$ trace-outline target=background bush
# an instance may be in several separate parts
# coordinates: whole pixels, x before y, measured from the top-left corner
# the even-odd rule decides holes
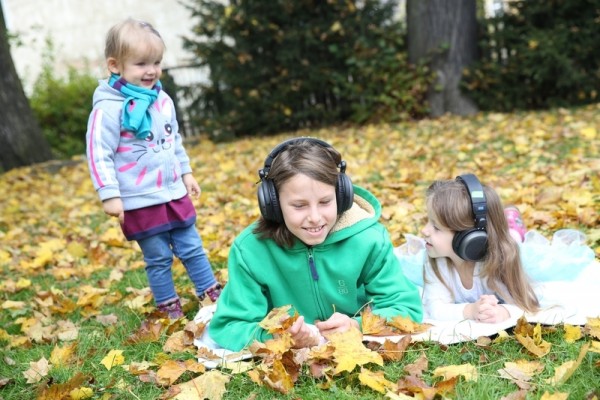
[[[190,7],[193,16],[199,20],[194,29],[195,37],[186,39],[185,44],[210,70],[210,84],[202,86],[194,102],[197,121],[218,141],[245,135],[266,134],[330,124],[350,120],[361,122],[384,117],[399,119],[424,115],[426,111],[423,101],[428,75],[426,68],[409,68],[404,47],[405,29],[394,19],[395,1],[366,0],[361,2],[334,0],[325,2],[309,1],[285,1],[237,0],[225,5],[221,1],[195,0]]]
[[[517,109],[541,109],[579,105],[593,103],[599,101],[600,77],[600,0],[518,0],[505,3],[509,8],[502,16],[480,21],[482,29],[480,36],[481,60],[475,66],[466,72],[464,86],[481,110],[509,111]]]
[[[74,67],[69,69],[67,77],[63,79],[54,76],[50,63],[46,63],[33,88],[33,93],[29,100],[35,116],[45,136],[49,142],[55,157],[62,159],[85,153],[85,137],[88,118],[92,107],[92,99],[93,93],[98,84],[97,79],[86,73],[77,71]]]

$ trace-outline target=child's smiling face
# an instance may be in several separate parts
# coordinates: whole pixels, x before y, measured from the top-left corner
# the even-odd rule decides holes
[[[282,184],[279,190],[279,201],[285,223],[290,232],[307,245],[312,246],[322,243],[330,232],[337,220],[337,212],[336,191],[334,186],[315,180],[303,174],[298,174]]]
[[[158,82],[162,73],[161,59],[156,59],[144,57],[135,57],[127,60],[123,65],[121,76],[129,83],[138,86],[150,89]]]
[[[164,45],[161,38],[151,33],[146,33],[143,37],[137,39],[144,40],[132,49],[128,55],[122,59],[108,58],[108,67],[110,72],[119,75],[127,81],[128,83],[148,89],[153,88],[160,78],[162,74],[162,61],[164,49]]]

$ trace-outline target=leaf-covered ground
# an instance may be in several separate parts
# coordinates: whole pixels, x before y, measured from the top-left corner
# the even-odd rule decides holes
[[[403,244],[403,234],[417,234],[424,222],[424,191],[433,179],[453,179],[461,173],[473,172],[485,183],[496,188],[505,203],[515,204],[521,209],[527,227],[539,231],[549,238],[556,230],[569,227],[583,231],[596,254],[600,256],[600,104],[579,109],[517,114],[483,114],[468,119],[449,116],[438,119],[392,125],[351,126],[299,132],[266,138],[251,138],[225,144],[215,144],[205,140],[186,140],[195,176],[204,191],[197,202],[198,228],[215,269],[225,268],[229,245],[241,229],[257,218],[259,213],[256,201],[257,174],[270,150],[281,141],[294,136],[314,136],[328,141],[341,152],[348,165],[347,173],[355,183],[371,190],[383,204],[383,219],[396,245]],[[47,375],[32,372],[30,362],[47,369],[42,359],[50,359],[52,349],[64,349],[85,331],[99,331],[107,338],[116,331],[119,324],[109,310],[127,310],[131,330],[138,330],[147,313],[154,309],[147,289],[140,252],[135,244],[125,241],[116,220],[105,216],[91,184],[85,161],[80,158],[67,163],[53,162],[10,171],[0,176],[0,342],[7,367],[0,368],[0,393],[22,393],[74,377],[55,373],[49,382]],[[179,263],[174,267],[184,296],[191,300],[191,288]],[[78,350],[70,350],[84,358],[91,354],[82,350],[80,342]],[[190,300],[187,310],[191,316],[197,304]],[[194,366],[181,367],[181,372],[192,373]],[[83,370],[85,381],[96,372]],[[114,345],[126,347],[126,338]],[[143,353],[134,361],[143,362]],[[137,393],[130,398],[145,398]],[[83,358],[74,362],[85,365]]]

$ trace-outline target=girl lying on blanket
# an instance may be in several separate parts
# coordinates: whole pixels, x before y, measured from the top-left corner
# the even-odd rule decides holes
[[[428,221],[421,232],[424,237],[428,260],[425,266],[423,293],[423,304],[427,316],[437,320],[456,319],[469,319],[487,323],[497,323],[524,312],[536,312],[539,308],[539,302],[524,270],[520,257],[518,244],[510,233],[507,218],[511,221],[512,228],[518,231],[523,229],[519,214],[515,215],[513,209],[504,210],[500,198],[492,188],[482,185],[473,174],[460,175],[456,180],[436,181],[428,188],[426,199]]]
[[[551,307],[574,303],[567,293],[558,293],[554,288],[572,284],[576,291],[586,291],[588,276],[596,276],[593,263],[595,256],[594,251],[585,244],[586,236],[576,229],[563,229],[556,231],[550,241],[535,230],[526,231],[519,210],[513,206],[506,207],[502,216],[500,200],[494,190],[484,186],[482,190],[485,197],[480,197],[476,178],[467,176],[453,181],[439,181],[432,184],[427,193],[427,203],[429,222],[422,232],[425,239],[409,234],[405,235],[407,242],[394,249],[406,277],[418,286],[424,288],[425,317],[442,320],[461,320],[467,317],[478,319],[477,315],[471,314],[480,303],[484,309],[488,307],[505,315],[502,307],[518,318],[524,310],[531,311],[536,309],[536,303],[523,272],[527,275],[542,307]],[[484,253],[481,259],[474,260],[464,259],[459,255],[481,249]],[[484,301],[494,302],[506,302],[499,307],[483,306]],[[518,244],[518,249],[507,239],[507,229],[509,234]],[[469,192],[468,182],[477,186]],[[495,318],[487,318],[481,322],[494,322]],[[481,297],[493,293],[495,298]],[[446,241],[441,241],[437,238],[444,235]],[[471,208],[471,200],[478,209]],[[519,261],[515,256],[518,250]]]

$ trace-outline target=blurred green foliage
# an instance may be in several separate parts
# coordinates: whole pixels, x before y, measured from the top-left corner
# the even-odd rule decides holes
[[[57,77],[52,67],[52,63],[46,60],[41,73],[34,85],[32,94],[29,100],[35,116],[52,149],[54,157],[62,159],[85,153],[85,138],[88,119],[92,106],[92,99],[93,93],[98,84],[97,80],[89,74],[70,67],[66,78]]]
[[[588,104],[598,102],[600,86],[600,0],[517,0],[506,2],[508,8],[503,15],[480,21],[480,40],[481,60],[465,73],[464,87],[482,110],[507,111],[522,109],[544,109]]]
[[[406,55],[404,26],[394,17],[397,2],[375,0],[353,1],[340,0],[320,1],[278,1],[244,0],[230,1],[228,5],[216,0],[193,0],[189,6],[194,18],[199,19],[194,29],[194,38],[185,38],[185,46],[197,56],[202,65],[210,68],[210,83],[203,85],[194,100],[195,120],[217,140],[227,140],[241,136],[273,133],[304,128],[312,128],[341,122],[394,121],[422,117],[427,113],[424,100],[430,74],[425,67],[409,66]]]

